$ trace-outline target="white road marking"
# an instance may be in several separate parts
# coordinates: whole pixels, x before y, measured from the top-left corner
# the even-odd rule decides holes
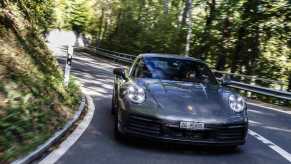
[[[52,152],[42,160],[38,163],[41,164],[53,164],[57,162],[75,143],[82,135],[90,124],[90,123],[92,120],[94,114],[95,108],[93,101],[93,100],[90,96],[86,96],[88,101],[88,111],[86,115],[82,121],[78,126],[73,132],[72,134],[68,136],[66,140],[62,142],[58,148]]]
[[[266,109],[275,111],[280,112],[282,113],[291,115],[291,111],[285,111],[281,110],[271,107],[261,105],[253,103],[247,102],[247,104],[259,107]]]
[[[265,114],[262,112],[257,110],[251,109],[249,109],[246,111],[258,114]]]
[[[276,152],[291,163],[291,154],[278,146],[269,140],[265,138],[257,133],[251,130],[248,131],[249,134],[257,139],[268,146],[270,148]]]
[[[88,110],[88,113],[84,119],[84,120],[68,138],[60,145],[58,149],[57,149],[51,153],[44,159],[39,163],[42,164],[52,164],[58,161],[69,149],[80,137],[89,125],[93,117],[95,106],[94,108],[94,104],[91,105],[93,105],[93,109],[90,114]],[[268,146],[270,148],[276,152],[291,163],[291,154],[278,146],[269,140],[265,138],[257,133],[251,130],[249,130],[249,134]],[[253,103],[248,103],[250,102],[246,103],[254,106],[261,107],[267,109],[276,111],[287,114],[291,114],[291,112],[287,111],[284,111],[270,107],[260,105]],[[249,122],[251,123],[258,124],[258,122],[252,121]],[[253,110],[252,112],[257,112]],[[86,118],[89,117],[91,118]]]
[[[282,132],[291,133],[291,130],[285,128],[285,129],[281,127],[282,128],[272,126],[268,126],[260,122],[252,121],[254,120],[249,120],[250,125],[252,126],[256,126],[267,129],[272,130],[281,131]]]
[[[256,124],[261,125],[262,123],[251,120],[249,120],[249,123],[254,124]]]

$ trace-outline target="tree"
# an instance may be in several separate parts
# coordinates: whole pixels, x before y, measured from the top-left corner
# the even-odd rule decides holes
[[[215,69],[259,76],[276,80],[279,79],[286,82],[287,87],[288,73],[291,68],[289,54],[290,54],[291,32],[290,28],[291,14],[290,1],[279,0],[274,3],[268,0],[226,0],[222,1],[212,0],[161,0],[157,1],[149,0],[88,0],[87,4],[94,4],[93,10],[88,9],[87,13],[90,17],[88,27],[78,26],[85,24],[83,20],[77,23],[73,30],[88,33],[94,38],[93,44],[109,49],[134,54],[146,52],[153,52],[185,54],[185,47],[188,47],[189,55],[206,61],[211,67]],[[75,7],[71,12],[80,14],[84,10],[79,7]],[[192,15],[192,20],[188,21],[189,15]],[[272,84],[261,83],[267,86]]]
[[[89,18],[88,11],[89,10],[87,5],[86,1],[82,0],[73,0],[71,4],[70,5],[69,19],[69,23],[71,28],[75,33],[76,37],[76,46],[78,46],[79,45],[78,40],[80,36],[81,33],[85,32],[88,22]]]
[[[291,72],[289,72],[288,79],[288,87],[287,91],[291,92]]]
[[[196,53],[198,58],[202,58],[203,59],[207,58],[207,52],[210,46],[211,32],[212,24],[214,20],[216,15],[215,16],[216,10],[216,0],[207,0],[207,4],[205,10],[207,14],[206,19],[204,30],[202,34],[201,41],[201,46],[197,48],[197,49]]]
[[[169,0],[163,0],[164,2],[164,14],[167,15],[168,15],[169,11]]]
[[[192,0],[187,0],[187,4],[186,6],[188,7],[184,7],[187,9],[186,13],[188,21],[188,32],[186,38],[185,54],[187,56],[189,56],[190,48],[191,41],[192,31],[192,27],[193,29],[192,24]]]
[[[49,29],[53,28],[54,20],[55,22],[54,7],[54,1],[52,0],[17,0],[19,1],[10,0],[10,4],[11,3],[15,3],[18,6],[19,10],[30,23],[33,29],[35,29],[39,32],[45,36],[48,31],[49,33]],[[5,2],[9,2],[9,0],[1,1],[2,5],[5,5]]]

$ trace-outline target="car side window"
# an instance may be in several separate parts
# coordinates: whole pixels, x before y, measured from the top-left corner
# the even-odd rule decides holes
[[[217,83],[216,78],[215,78],[210,70],[207,65],[203,64],[198,64],[196,70],[197,68],[197,72],[200,74],[197,75],[200,80],[206,82],[204,83],[208,83],[211,82],[216,84]]]
[[[139,78],[150,78],[152,77],[150,71],[149,72],[148,68],[144,62],[144,60],[140,60],[137,64],[136,69],[134,76],[134,77]]]
[[[134,63],[131,68],[129,74],[131,77],[134,77],[136,70],[138,64],[141,59],[139,57]]]

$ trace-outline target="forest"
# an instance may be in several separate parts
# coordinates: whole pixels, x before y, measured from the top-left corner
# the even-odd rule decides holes
[[[283,81],[285,85],[285,89],[291,90],[291,1],[283,0],[91,0],[87,1],[83,0],[57,0],[55,11],[56,18],[55,23],[56,28],[64,29],[72,29],[77,33],[89,37],[91,45],[112,50],[133,54],[148,52],[171,53],[185,55],[189,55],[206,61],[213,69],[248,75],[254,75],[263,78]]]
[[[79,87],[75,81],[71,79],[68,87],[63,86],[63,73],[57,62],[41,36],[49,31],[51,27],[50,25],[55,19],[53,15],[53,1],[24,1],[17,0],[5,1],[1,0],[0,3],[0,102],[0,163],[3,164],[9,163],[19,157],[34,149],[49,138],[55,131],[61,128],[65,122],[69,120],[78,108],[81,94]]]
[[[45,140],[69,118],[74,112],[80,97],[79,88],[72,81],[67,89],[62,84],[63,76],[55,58],[51,54],[44,41],[51,30],[55,29],[72,31],[76,34],[77,38],[81,37],[87,45],[135,55],[148,52],[179,54],[201,59],[207,63],[212,69],[280,81],[284,82],[283,91],[291,91],[291,0],[0,0],[0,120],[0,163],[6,163],[32,149]],[[271,82],[256,81],[257,85],[273,88],[277,85]]]
[[[170,53],[186,55],[201,59],[207,62],[213,69],[242,74],[249,75],[275,80],[283,81],[285,90],[291,90],[291,0],[13,0],[25,11],[24,14],[29,15],[34,18],[32,23],[38,25],[39,31],[45,36],[50,30],[55,28],[68,30],[72,30],[79,36],[85,37],[88,44],[95,46],[125,53],[136,54],[147,52]],[[261,84],[270,86],[273,84]]]

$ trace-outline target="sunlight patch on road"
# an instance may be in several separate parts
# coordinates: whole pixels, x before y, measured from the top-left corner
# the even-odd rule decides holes
[[[109,84],[104,83],[106,82],[108,83],[112,83],[114,82],[113,79],[109,79],[102,81],[104,80],[97,79],[99,80],[85,79],[80,79],[81,82],[86,83],[94,84],[98,86],[98,85],[102,87],[102,88],[109,89],[109,90],[113,89],[113,86]]]

